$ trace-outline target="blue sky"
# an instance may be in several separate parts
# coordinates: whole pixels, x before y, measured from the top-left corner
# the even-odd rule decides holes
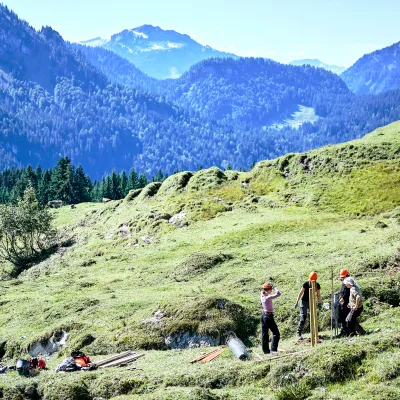
[[[66,40],[75,41],[90,39],[98,36],[107,37],[124,29],[136,27],[145,24],[157,25],[164,29],[171,29],[187,34],[200,43],[209,45],[217,49],[232,52],[242,56],[255,56],[271,58],[283,62],[304,58],[317,58],[326,63],[349,66],[364,54],[400,41],[400,30],[398,20],[400,13],[400,0],[111,0],[0,0],[36,28],[46,25],[53,26]]]

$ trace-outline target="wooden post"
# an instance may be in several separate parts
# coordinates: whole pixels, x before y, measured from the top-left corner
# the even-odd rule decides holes
[[[309,289],[310,321],[311,341],[312,347],[316,346],[318,342],[318,328],[317,305],[316,298],[317,292],[316,281],[311,281],[311,288]]]
[[[309,306],[310,322],[310,326],[311,342],[311,346],[314,347],[315,347],[315,343],[314,326],[314,320],[315,316],[313,306],[314,308],[313,294],[313,290],[312,285],[309,290]]]

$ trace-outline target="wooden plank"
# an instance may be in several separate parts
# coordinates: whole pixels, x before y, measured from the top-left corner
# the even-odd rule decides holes
[[[206,353],[190,361],[192,363],[200,361],[210,355],[218,351],[220,349],[216,349],[208,353]]]
[[[226,349],[221,349],[216,352],[212,354],[211,354],[205,358],[200,361],[202,363],[206,363],[213,360],[214,359],[220,356]]]
[[[144,356],[144,354],[133,354],[124,358],[119,359],[106,364],[101,365],[100,368],[110,367],[119,365],[125,363],[129,361],[130,362],[137,360],[139,358]]]
[[[98,366],[100,366],[106,363],[108,363],[115,360],[125,357],[134,353],[130,350],[125,352],[124,352],[112,357],[110,357],[108,358],[94,363]]]

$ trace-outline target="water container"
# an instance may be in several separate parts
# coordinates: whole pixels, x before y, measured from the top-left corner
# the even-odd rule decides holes
[[[250,356],[249,352],[247,348],[241,340],[235,335],[234,334],[230,334],[226,340],[226,344],[232,352],[237,359],[244,360],[248,359]]]

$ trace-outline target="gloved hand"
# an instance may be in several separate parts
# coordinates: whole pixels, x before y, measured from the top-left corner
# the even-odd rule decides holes
[[[339,304],[339,300],[338,299],[335,303],[334,301],[334,305],[333,305],[335,309]]]
[[[320,311],[322,308],[322,304],[320,301],[317,306]]]
[[[298,305],[298,301],[297,300],[294,306],[295,310],[296,309]]]

